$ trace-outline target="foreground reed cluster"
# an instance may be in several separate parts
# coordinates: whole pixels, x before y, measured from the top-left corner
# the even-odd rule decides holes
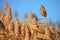
[[[19,20],[20,19],[16,19],[15,23],[12,17],[11,10],[11,9],[6,3],[4,6],[5,10],[6,8],[7,14],[5,16],[4,13],[1,9],[0,12],[0,40],[60,40],[60,30],[58,29],[57,31],[54,27],[54,25],[49,22],[41,23],[43,22],[37,22],[37,21],[36,17],[31,13],[33,12],[29,12],[27,15],[28,17],[27,21],[24,22]],[[40,14],[43,15],[45,18],[46,16],[47,15],[44,9],[42,8],[40,9],[42,10],[41,13],[45,13],[46,14]],[[44,11],[43,12],[43,10],[44,10]]]

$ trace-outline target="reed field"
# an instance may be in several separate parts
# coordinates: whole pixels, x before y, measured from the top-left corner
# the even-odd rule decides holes
[[[12,12],[10,11],[12,11],[8,4],[4,4],[4,7],[6,11],[6,16],[3,11],[4,10],[0,10],[0,40],[60,40],[60,28],[59,30],[60,26],[60,22],[57,22],[57,28],[55,28],[55,26],[52,22],[48,21],[44,22],[38,22],[38,20],[41,21],[38,19],[37,19],[36,15],[32,14],[32,12],[28,12],[28,14],[24,17],[28,19],[27,20],[23,22],[23,21],[18,19],[18,17],[14,22],[14,18],[12,16]],[[40,8],[41,15],[46,18],[47,17],[47,13],[43,5],[41,5]],[[16,13],[15,16],[18,16]],[[44,20],[43,18],[42,20]]]

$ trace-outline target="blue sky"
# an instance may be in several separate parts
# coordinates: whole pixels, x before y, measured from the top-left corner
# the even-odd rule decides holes
[[[52,20],[54,22],[58,21],[59,19],[60,21],[60,0],[0,0],[0,9],[3,9],[4,7],[4,3],[9,3],[7,4],[11,7],[12,13],[13,16],[15,10],[17,10],[18,14],[18,18],[21,19],[23,19],[23,14],[24,16],[26,12],[31,11],[39,18],[44,18],[40,15],[39,8],[41,4],[43,4],[46,10],[48,15],[47,15],[46,19],[48,20]]]

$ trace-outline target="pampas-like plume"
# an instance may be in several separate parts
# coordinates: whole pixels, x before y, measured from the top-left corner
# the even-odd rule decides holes
[[[9,26],[8,27],[9,35],[11,36],[12,35],[13,36],[14,31],[13,27],[14,29],[14,25],[13,20],[11,20]]]
[[[29,20],[32,20],[33,16],[32,12],[28,12],[28,16],[27,14]]]
[[[22,24],[21,29],[21,40],[24,40],[25,36],[25,24]]]
[[[5,34],[6,30],[4,29],[4,25],[0,22],[1,23],[0,26],[0,40],[6,40],[6,35]]]
[[[57,30],[56,31],[56,40],[60,40],[60,29],[59,29]]]
[[[5,10],[6,8],[7,14],[8,15],[12,16],[11,15],[11,8],[9,7],[7,3],[5,3],[4,6]]]
[[[49,25],[51,26],[49,27],[52,34],[52,40],[55,40],[56,36],[56,32],[54,26],[53,25]]]
[[[25,31],[25,40],[30,40],[30,31],[28,26],[26,24]]]
[[[51,32],[47,26],[45,29],[45,39],[50,40],[52,40],[52,37],[51,39],[52,35]]]
[[[18,37],[19,35],[20,29],[19,28],[20,26],[18,18],[15,23],[14,32],[15,32],[15,36]]]
[[[7,14],[4,19],[5,28],[6,30],[12,18],[11,12],[11,8],[7,5],[9,4],[5,4],[4,6],[5,10],[6,8]]]
[[[46,17],[47,15],[46,11],[43,5],[40,6],[40,11],[42,16]]]
[[[0,11],[0,19],[3,23],[4,21],[4,13],[1,9]]]

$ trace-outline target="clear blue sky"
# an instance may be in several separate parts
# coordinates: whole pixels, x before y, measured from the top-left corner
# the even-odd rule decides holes
[[[55,21],[60,20],[60,0],[0,0],[0,9],[4,8],[4,3],[9,3],[7,4],[11,7],[12,13],[13,16],[15,10],[19,11],[18,12],[19,17],[18,15],[19,19],[21,19],[26,12],[31,11],[39,18],[42,18],[41,14],[40,16],[39,8],[42,3],[45,7],[48,15],[47,15],[46,19],[48,20],[52,20],[53,22],[57,22]]]

